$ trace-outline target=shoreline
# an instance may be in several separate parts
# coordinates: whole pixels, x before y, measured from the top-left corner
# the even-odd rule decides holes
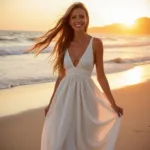
[[[21,83],[17,85],[11,84],[10,84],[6,87],[0,87],[0,91],[14,88],[17,87],[26,86],[30,85],[29,86],[40,84],[49,83],[57,82],[56,81],[57,76],[56,75],[53,77],[51,77],[45,81],[44,80],[40,80],[37,82],[36,82],[28,83],[30,82],[26,83]],[[109,71],[106,71],[106,76],[108,76],[108,77],[112,75],[113,76],[115,74],[123,74],[123,73],[135,68],[136,67],[146,65],[150,65],[150,64],[141,64],[137,66],[135,66],[132,64],[133,65],[129,64],[125,65],[128,67],[123,69],[124,70],[120,69],[119,70],[117,69],[119,71],[111,71],[113,70]],[[96,70],[94,70],[95,68],[94,66],[93,72],[91,77],[94,78],[96,75]],[[114,64],[117,65],[123,65],[121,64]]]
[[[15,85],[15,82],[13,83],[10,82],[9,84],[4,83],[0,83],[0,91],[2,90],[14,88],[19,86],[32,85],[38,84],[47,83],[55,82],[57,77],[56,73],[55,75],[48,77],[50,78],[44,79],[38,79],[38,81],[31,81],[33,80],[25,81],[25,80],[18,84],[17,82]],[[106,77],[107,76],[108,76],[112,74],[119,73],[123,73],[121,72],[127,71],[134,68],[135,67],[136,67],[135,65],[131,64],[115,64],[113,65],[117,66],[117,69],[112,71],[112,67],[111,70],[109,67],[109,70],[106,66],[105,70]],[[96,69],[94,65],[93,71],[91,76],[96,76]],[[107,66],[108,64],[104,64],[105,67],[105,65]]]

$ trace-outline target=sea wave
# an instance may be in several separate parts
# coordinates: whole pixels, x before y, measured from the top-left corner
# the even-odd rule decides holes
[[[0,56],[7,55],[17,55],[24,54],[28,54],[27,49],[30,47],[28,46],[1,46],[0,49]],[[144,42],[140,43],[132,43],[116,44],[104,44],[104,48],[114,48],[112,49],[116,48],[120,48],[119,47],[123,48],[124,46],[124,48],[129,47],[137,47],[146,46],[150,46],[150,42]],[[54,41],[52,44],[43,51],[42,52],[42,53],[46,53],[51,51],[55,43]]]
[[[24,79],[14,80],[8,79],[10,80],[1,81],[0,84],[0,90],[3,89],[11,88],[22,85],[28,85],[42,83],[48,82],[52,82],[56,81],[56,77],[51,77],[47,78],[36,78],[38,79],[32,78]]]
[[[122,58],[120,57],[112,59],[113,60],[103,61],[106,63],[120,63],[118,64],[125,63],[139,63],[150,62],[150,56],[143,56],[145,57],[141,57],[129,58]]]
[[[150,46],[150,42],[148,41],[146,42],[133,42],[129,43],[131,42],[124,43],[120,43],[110,44],[106,44],[104,45],[106,49],[107,48],[117,48],[122,47],[120,48],[127,47],[139,47],[146,46]]]
[[[6,43],[11,42],[19,42],[17,41],[21,42],[22,40],[22,42],[27,41],[34,42],[35,41],[37,37],[35,36],[33,36],[29,37],[31,36],[27,37],[19,35],[14,35],[16,36],[1,36],[0,38],[0,42],[8,42]]]
[[[29,49],[29,46],[13,46],[9,47],[0,47],[0,56],[9,55],[18,55],[25,54],[29,54],[29,52],[27,52],[27,49]],[[43,51],[41,52],[43,53],[47,53],[51,51],[52,47],[50,46]]]
[[[16,37],[0,37],[0,42],[20,42],[20,39]]]

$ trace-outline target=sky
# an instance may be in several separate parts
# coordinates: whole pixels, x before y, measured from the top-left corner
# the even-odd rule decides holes
[[[0,24],[0,30],[17,30],[40,31],[44,31],[48,30],[55,25],[60,16],[64,14],[66,10],[73,2],[77,2],[77,0],[5,0],[0,0],[0,19],[1,17]],[[89,27],[102,26],[109,24],[116,23],[124,23],[128,25],[129,25],[133,24],[134,20],[140,17],[150,17],[150,0],[78,0],[79,1],[84,3],[88,10],[90,18],[90,22]]]

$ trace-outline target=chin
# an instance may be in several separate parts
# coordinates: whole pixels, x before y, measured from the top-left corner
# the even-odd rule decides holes
[[[80,30],[74,30],[74,32],[82,32],[86,31],[82,29]]]
[[[76,32],[84,32],[85,30],[85,28],[78,28],[75,27],[72,29]]]

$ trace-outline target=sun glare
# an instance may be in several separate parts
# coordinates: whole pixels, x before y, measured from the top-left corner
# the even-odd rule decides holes
[[[140,83],[142,79],[142,73],[141,68],[137,67],[134,68],[126,72],[124,75],[125,80],[124,80],[127,85],[130,85]]]
[[[135,24],[134,20],[130,20],[132,21],[125,22],[124,24],[129,27],[133,26]]]
[[[121,16],[123,17],[118,16],[120,17],[116,17],[116,22],[119,22],[129,27],[133,26],[135,24],[135,20],[139,17],[135,17],[137,16],[133,14],[130,16],[129,16],[125,14],[123,15]]]

